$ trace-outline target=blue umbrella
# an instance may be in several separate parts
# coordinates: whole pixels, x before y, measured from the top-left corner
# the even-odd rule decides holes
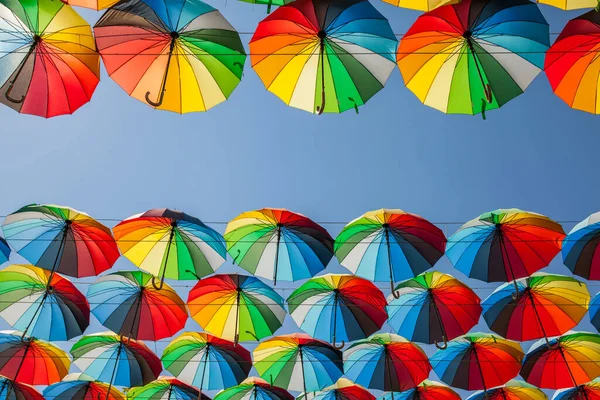
[[[83,374],[75,373],[66,376],[62,381],[49,386],[44,390],[43,395],[46,400],[63,400],[67,399],[76,400],[125,400],[126,396],[116,389],[103,382],[95,381],[90,377]]]
[[[1,237],[0,238],[0,264],[1,264],[8,261],[9,259],[11,250],[6,240]]]
[[[600,243],[600,212],[591,215],[575,226],[564,239],[562,249],[563,262],[573,273],[589,280],[600,280],[600,252],[598,246]]]

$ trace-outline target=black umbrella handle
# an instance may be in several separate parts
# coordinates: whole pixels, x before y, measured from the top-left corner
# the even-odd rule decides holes
[[[167,63],[161,86],[160,94],[156,102],[149,98],[152,92],[148,91],[145,96],[145,99],[148,104],[154,107],[160,107],[163,103],[166,90],[166,86],[169,69],[170,64],[172,56],[176,42],[177,37],[173,36],[177,33],[176,32],[171,34],[172,39],[171,40],[170,48],[168,56]]]
[[[22,104],[27,96],[23,95],[20,99],[16,99],[11,96],[15,84],[22,72],[27,61],[34,51],[36,49],[37,45],[41,39],[38,35],[34,35],[34,41],[30,47],[25,57],[20,64],[13,79],[11,80],[9,85],[4,95],[7,100],[13,103],[18,104]]]

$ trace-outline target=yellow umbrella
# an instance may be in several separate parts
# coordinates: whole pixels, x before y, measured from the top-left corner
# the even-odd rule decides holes
[[[556,7],[565,10],[572,10],[586,8],[598,8],[600,5],[600,0],[538,0],[537,3],[544,4]]]
[[[399,7],[413,9],[423,11],[430,11],[441,6],[449,4],[454,4],[459,2],[459,0],[382,0],[385,2]]]

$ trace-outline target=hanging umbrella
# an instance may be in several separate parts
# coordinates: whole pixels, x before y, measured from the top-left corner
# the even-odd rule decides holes
[[[205,111],[226,100],[241,80],[246,55],[239,35],[219,11],[199,0],[184,0],[175,4],[145,0],[125,0],[111,7],[94,26],[96,42],[108,73],[129,95],[156,108],[181,113]],[[187,221],[197,224],[197,220]],[[201,223],[203,233],[206,228]]]
[[[195,280],[211,274],[225,262],[226,252],[223,239],[220,234],[197,219],[182,212],[168,209],[153,209],[144,213],[135,215],[121,222],[113,228],[117,243],[123,255],[140,268],[160,278],[159,285],[153,280],[153,284],[157,291],[161,289],[165,278],[180,280]]]
[[[381,209],[369,212],[349,223],[336,238],[335,247],[335,253],[340,263],[352,273],[375,282],[390,282],[392,292],[397,296],[394,287],[396,279],[408,279],[429,269],[443,256],[446,242],[446,238],[441,230],[422,217],[399,210]]]
[[[200,388],[200,392],[204,389],[211,390],[224,389],[238,384],[248,377],[252,364],[251,354],[242,346],[237,346],[232,342],[204,333],[186,332],[170,342],[163,352],[162,362],[166,370],[178,378]]]
[[[595,213],[576,225],[563,240],[562,251],[563,262],[574,274],[582,277],[588,280],[600,280],[600,252],[596,252],[600,243],[600,213]],[[598,31],[600,39],[600,25]]]
[[[0,271],[0,316],[12,327],[23,332],[23,337],[31,336],[45,340],[66,341],[82,334],[89,325],[90,308],[85,297],[69,280],[49,271],[29,265],[11,265]]]
[[[426,380],[421,383],[421,384],[414,388],[403,392],[388,392],[377,398],[377,400],[460,400],[461,398],[456,392],[449,387],[440,383]]]
[[[283,305],[284,301],[274,290],[256,278],[242,275],[233,274],[229,275],[217,275],[200,280],[189,293],[188,304],[191,316],[204,330],[224,339],[233,340],[236,344],[240,341],[258,340],[271,335],[282,326],[286,313]]]
[[[46,398],[40,394],[35,388],[29,385],[24,384],[13,381],[5,377],[0,376],[0,399],[5,400],[43,400]]]
[[[422,15],[407,32],[401,40],[397,55],[397,61],[406,85],[424,104],[449,114],[482,114],[484,118],[487,110],[499,108],[522,93],[542,70],[544,55],[550,44],[548,24],[537,6],[528,0],[463,0],[458,3],[441,7]]]
[[[449,275],[435,271],[422,274],[399,284],[395,289],[400,296],[396,300],[393,295],[388,298],[389,325],[399,334],[411,340],[428,344],[435,343],[438,348],[445,348],[447,340],[453,339],[466,333],[477,324],[482,311],[479,297],[467,286],[457,279]]]
[[[11,250],[7,242],[1,237],[0,238],[0,264],[2,264],[8,261],[9,259]]]
[[[294,400],[294,397],[282,388],[276,387],[259,378],[251,377],[245,380],[239,385],[231,387],[220,392],[214,397],[214,400]]]
[[[551,400],[596,400],[600,398],[600,379],[595,379],[588,383],[578,386],[574,388],[563,389],[556,391]]]
[[[294,391],[300,391],[304,393],[319,391],[336,382],[343,374],[342,353],[327,343],[310,337],[304,334],[293,334],[277,336],[262,342],[257,346],[253,353],[254,365],[260,376],[275,385]]]
[[[88,288],[87,296],[92,307],[92,312],[103,326],[119,334],[136,339],[155,341],[171,337],[179,331],[183,329],[188,318],[188,313],[185,303],[171,287],[165,284],[161,290],[156,290],[152,284],[153,276],[141,271],[122,271],[102,276]]]
[[[62,381],[49,386],[43,392],[45,400],[63,400],[67,399],[76,400],[126,400],[126,396],[114,387],[109,387],[108,384],[92,380],[91,378],[83,374],[76,373],[67,375]]]
[[[386,310],[387,303],[383,294],[372,282],[350,275],[342,275],[328,274],[311,279],[294,290],[287,300],[290,314],[299,327],[313,337],[331,342],[335,347],[340,349],[345,345],[345,341],[352,341],[364,338],[380,330],[388,316]],[[341,346],[337,346],[337,340],[342,340]]]
[[[517,280],[518,293],[512,283],[503,284],[492,293],[484,302],[484,318],[491,330],[508,339],[520,341],[526,341],[543,338],[547,341],[549,336],[557,336],[565,333],[576,326],[587,312],[590,300],[590,296],[586,285],[570,277],[559,275],[536,274],[531,277]]]
[[[290,106],[314,113],[339,113],[362,106],[383,87],[394,68],[394,55],[397,45],[397,40],[389,23],[367,0],[297,0],[276,10],[259,24],[250,42],[251,63],[266,88]]]
[[[597,293],[592,299],[589,305],[589,316],[591,324],[599,331],[600,331],[600,293]]]
[[[543,339],[533,344],[529,350],[525,358],[520,374],[527,382],[544,389],[559,389],[575,387],[588,382],[600,376],[600,335],[582,332],[575,332],[551,340],[548,346]]]
[[[66,0],[65,3],[71,6],[81,7],[94,10],[99,11],[106,9],[114,5],[120,1],[118,0]]]
[[[169,377],[159,377],[158,379],[140,387],[135,387],[128,391],[127,398],[131,400],[146,400],[150,399],[171,400],[211,400],[210,398],[193,387],[177,379]]]
[[[478,392],[468,397],[467,400],[547,400],[547,397],[545,393],[536,387],[525,382],[514,380],[510,380],[506,385],[483,391]]]
[[[549,5],[565,10],[571,10],[585,8],[596,8],[596,12],[599,5],[599,0],[537,0],[538,3],[543,4]]]
[[[229,254],[234,258],[234,262],[254,275],[273,280],[275,286],[278,280],[293,281],[310,278],[325,268],[333,256],[333,239],[325,229],[305,216],[282,209],[274,209],[266,208],[259,210],[246,212],[233,219],[226,227],[225,238]]]
[[[394,5],[398,7],[407,8],[426,12],[442,6],[448,4],[454,4],[459,2],[461,0],[382,0],[385,2]]]
[[[326,388],[322,391],[313,396],[311,400],[375,400],[375,397],[367,390],[361,386],[354,383],[344,378],[340,378],[336,383]],[[303,393],[304,397],[306,397],[306,393]]]

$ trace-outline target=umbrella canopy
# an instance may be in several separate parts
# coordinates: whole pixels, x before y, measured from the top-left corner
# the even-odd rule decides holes
[[[304,334],[280,335],[264,341],[257,346],[253,353],[254,365],[260,376],[266,379],[274,385],[293,391],[300,391],[304,393],[319,391],[336,382],[343,374],[342,352],[325,342],[314,339]]]
[[[287,300],[290,314],[299,327],[313,337],[331,342],[336,346],[337,339],[342,341],[341,348],[345,341],[352,341],[364,338],[380,330],[388,316],[386,310],[387,302],[382,292],[370,281],[350,275],[339,275],[329,274],[311,279],[293,291]]]
[[[421,11],[430,11],[441,6],[448,4],[454,4],[459,2],[461,0],[382,0],[385,2],[399,7],[413,9]]]
[[[5,400],[43,400],[46,398],[41,394],[32,386],[21,383],[16,382],[9,379],[5,377],[0,376],[0,399]]]
[[[326,388],[312,397],[311,400],[375,400],[375,397],[367,390],[361,386],[354,383],[344,378],[340,378],[336,383]],[[306,393],[304,393],[305,397]]]
[[[95,25],[94,30],[97,45],[109,75],[131,96],[156,108],[181,113],[205,111],[226,100],[241,80],[246,55],[239,35],[219,11],[199,0],[185,0],[174,3],[164,1],[128,0],[116,4],[107,11]]]
[[[284,300],[271,288],[256,278],[237,274],[217,275],[200,280],[189,293],[188,305],[192,318],[205,330],[224,339],[231,340],[235,342],[259,340],[272,334],[281,327],[285,317]]]
[[[28,335],[45,340],[60,341],[66,341],[83,334],[89,324],[90,308],[85,296],[68,280],[57,274],[53,274],[49,271],[29,265],[11,265],[0,271],[0,316],[14,328],[22,331],[24,336]]]
[[[518,375],[524,355],[520,345],[513,341],[502,339],[493,335],[482,333],[472,333],[460,337],[449,342],[447,349],[438,351],[430,358],[434,370],[441,380],[450,385],[465,390],[486,390],[490,388],[503,385]]]
[[[600,293],[597,293],[592,299],[589,306],[589,316],[591,324],[599,331],[600,331]]]
[[[121,271],[101,277],[89,287],[87,295],[92,308],[92,312],[102,325],[116,333],[136,339],[149,340],[155,341],[171,337],[179,331],[183,329],[188,318],[188,313],[185,303],[171,287],[164,284],[161,290],[156,290],[152,284],[153,275],[140,271]]]
[[[588,280],[600,280],[600,251],[597,251],[600,244],[600,212],[591,215],[587,218],[575,226],[563,240],[562,251],[563,262],[573,273]],[[598,32],[600,38],[600,26]]]
[[[592,381],[574,388],[563,389],[556,391],[551,400],[580,400],[585,399],[592,400],[596,400],[600,398],[600,379],[596,379]]]
[[[460,400],[461,398],[456,392],[446,385],[436,382],[425,380],[421,384],[414,388],[403,392],[388,392],[377,398],[377,400]]]
[[[98,11],[106,9],[110,7],[119,2],[119,0],[66,0],[65,3],[72,6],[81,7]]]
[[[232,342],[204,333],[186,332],[170,342],[163,352],[162,361],[165,369],[180,379],[200,388],[200,392],[204,389],[211,390],[224,389],[238,384],[248,377],[252,364],[251,354],[242,346],[237,346]]]
[[[596,8],[600,5],[598,0],[537,0],[538,3],[553,6],[565,10],[570,10],[586,8]]]
[[[158,377],[160,378],[141,387],[135,387],[128,391],[127,396],[128,399],[135,400],[159,399],[163,400],[210,400],[210,398],[193,387],[177,379],[170,377]]]
[[[0,264],[7,262],[9,259],[11,251],[9,246],[5,239],[4,240],[1,236],[0,239]]]
[[[240,0],[242,1],[254,4],[258,4],[267,5],[267,13],[270,13],[271,11],[272,6],[281,6],[289,3],[293,1],[294,0]]]
[[[294,400],[293,396],[283,389],[275,386],[270,385],[262,379],[253,377],[250,377],[245,380],[239,385],[231,387],[220,392],[214,397],[214,400]]]
[[[491,389],[485,392],[481,391],[469,396],[467,400],[547,400],[547,397],[545,393],[536,387],[525,382],[516,380],[511,380],[503,386]]]
[[[251,62],[266,88],[290,106],[314,113],[338,113],[351,109],[356,110],[382,89],[394,67],[394,55],[397,45],[397,40],[387,20],[366,0],[297,0],[276,10],[259,24],[250,42]]]
[[[45,400],[63,400],[67,399],[76,400],[125,400],[126,396],[114,387],[111,387],[106,383],[95,381],[91,378],[83,374],[76,373],[67,375],[62,381],[49,386],[43,392]]]
[[[165,278],[180,280],[195,280],[211,274],[225,262],[226,252],[222,236],[199,220],[182,212],[168,209],[153,209],[144,213],[135,215],[124,220],[113,228],[116,241],[123,255],[139,268],[160,278],[161,284],[153,283],[156,289],[161,289]]]
[[[439,346],[444,346],[446,341],[453,339],[466,333],[477,324],[482,311],[479,297],[466,285],[457,279],[449,275],[435,271],[422,274],[399,284],[395,289],[399,295],[397,299],[389,295],[388,302],[389,325],[399,334],[413,341],[431,344],[435,343]],[[439,345],[438,342],[444,342],[444,344]]]
[[[333,239],[325,229],[305,216],[282,209],[265,208],[260,210],[245,212],[234,219],[228,224],[224,235],[227,242],[227,249],[230,255],[234,258],[234,262],[254,275],[273,280],[276,284],[277,280],[292,281],[309,278],[321,271],[325,268],[333,256]]]
[[[397,62],[406,85],[424,104],[449,114],[475,114],[482,113],[485,119],[485,111],[501,107],[509,101],[523,93],[536,76],[541,72],[544,62],[544,55],[550,44],[548,24],[537,6],[528,0],[463,0],[458,3],[441,7],[422,15],[407,32],[401,40],[397,55]]]
[[[349,223],[336,238],[335,245],[335,253],[341,264],[354,274],[376,282],[390,282],[393,291],[396,279],[408,279],[431,268],[444,254],[446,239],[442,231],[428,221],[419,216],[398,210],[381,209],[369,212]]]

